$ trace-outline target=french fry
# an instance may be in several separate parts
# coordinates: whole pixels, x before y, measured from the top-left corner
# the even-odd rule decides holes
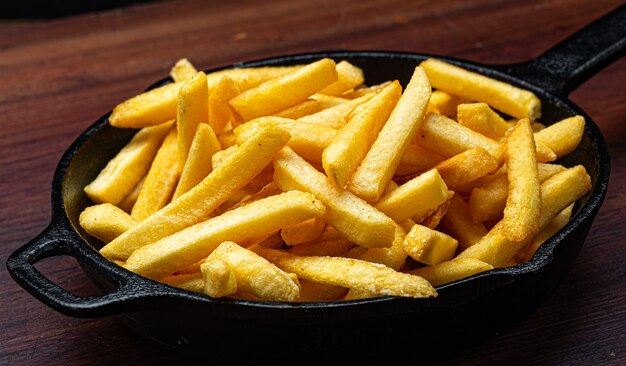
[[[442,220],[444,231],[453,237],[458,240],[458,245],[462,250],[466,249],[477,242],[489,232],[481,222],[477,223],[473,222],[469,212],[468,204],[464,201],[462,197],[456,194],[450,199],[450,206]]]
[[[414,144],[410,144],[401,159],[398,167],[395,172],[395,175],[401,176],[406,175],[413,174],[430,169],[445,159],[444,157],[435,152],[429,151],[418,145]]]
[[[230,146],[222,150],[220,150],[214,153],[211,158],[211,164],[213,169],[215,169],[226,162],[228,158],[232,156],[235,152],[237,150],[238,146],[237,144]]]
[[[374,202],[379,199],[386,185],[390,181],[410,143],[419,131],[431,91],[431,86],[423,69],[418,65],[415,69],[412,77],[386,123],[385,124],[368,152],[355,172],[352,176],[348,185],[348,189],[360,197],[370,202]]]
[[[238,289],[236,276],[234,271],[230,264],[226,261],[218,257],[213,257],[209,256],[200,267],[204,284],[204,293],[214,298],[224,297],[236,293]]]
[[[439,114],[455,120],[457,119],[457,107],[464,102],[463,98],[458,97],[446,92],[442,90],[434,90],[432,93],[428,104],[426,114],[431,112]]]
[[[344,187],[363,159],[397,103],[402,93],[402,89],[398,81],[394,81],[367,101],[355,107],[348,117],[345,125],[339,129],[329,145],[323,150],[322,161],[325,172],[334,183],[340,187]]]
[[[438,206],[436,210],[428,216],[418,223],[419,224],[428,228],[433,229],[437,228],[450,207],[452,198],[456,192],[448,190],[448,197],[445,202]]]
[[[299,284],[285,272],[259,255],[231,241],[225,241],[218,246],[209,256],[206,260],[210,263],[213,258],[220,259],[228,264],[234,273],[236,281],[236,288],[241,291],[252,294],[256,297],[262,300],[277,301],[295,301],[299,296]],[[205,275],[205,291],[206,289],[206,281],[207,275]]]
[[[132,227],[138,222],[121,209],[109,203],[97,204],[99,205],[90,206],[83,210],[79,216],[79,224],[86,232],[100,240],[106,244]]]
[[[172,128],[164,140],[156,155],[148,172],[140,192],[131,212],[131,216],[136,220],[140,221],[151,215],[166,205],[170,200],[178,182],[179,174],[177,157],[178,147],[177,133],[176,129]]]
[[[454,259],[434,265],[421,267],[410,271],[408,273],[419,276],[425,279],[434,286],[439,286],[454,282],[494,268],[493,266],[474,258],[467,258],[463,259]]]
[[[497,267],[505,263],[515,255],[519,250],[528,244],[530,238],[545,227],[562,211],[581,197],[591,189],[591,179],[583,167],[579,165],[556,174],[541,184],[541,191],[542,209],[538,227],[524,240],[516,242],[508,239],[502,232],[502,225],[498,223],[479,241],[459,254],[456,258],[475,258]]]
[[[319,93],[335,96],[340,96],[344,93],[360,85],[364,82],[364,77],[362,69],[346,61],[342,61],[336,64],[337,80],[320,91]]]
[[[428,228],[419,224],[415,224],[407,234],[402,245],[404,251],[412,258],[419,262],[429,265],[435,265],[450,260],[454,257],[458,244],[457,240],[439,231]]]
[[[204,280],[202,274],[199,272],[196,273],[188,274],[174,275],[161,279],[160,283],[161,282],[171,286],[190,291],[198,293],[204,293]]]
[[[185,81],[190,79],[195,76],[198,71],[193,65],[187,58],[182,58],[177,61],[170,71],[170,75],[172,79],[176,82]]]
[[[296,245],[312,241],[318,239],[326,225],[325,221],[319,218],[314,218],[295,225],[291,227],[286,227],[281,230],[281,236],[286,245]]]
[[[337,96],[333,96],[319,93],[314,93],[309,99],[315,100],[317,102],[323,107],[323,109],[334,107],[348,102],[351,100],[346,98]]]
[[[127,196],[116,206],[123,210],[127,213],[130,214],[134,205],[135,204],[145,180],[145,175],[135,186]]]
[[[306,256],[342,256],[348,251],[348,242],[344,239],[337,239],[335,240],[310,242],[297,245],[290,247],[287,252],[295,255]]]
[[[396,296],[420,298],[429,297],[436,297],[437,293],[429,283],[420,277],[398,272],[386,266],[352,258],[315,256],[296,256],[270,249],[259,247],[255,247],[258,253],[285,271],[294,273],[300,278],[324,284],[344,287],[369,292],[379,296]]]
[[[480,178],[496,171],[499,167],[498,161],[492,155],[482,148],[477,147],[465,151],[454,156],[436,165],[434,169],[439,172],[447,187],[452,190],[456,190],[460,187]]]
[[[221,134],[225,126],[230,122],[234,125],[238,124],[238,120],[233,112],[232,108],[228,102],[240,94],[240,90],[232,79],[227,76],[222,77],[212,89],[208,97],[208,122],[216,134]]]
[[[169,122],[164,124],[140,130],[135,135],[105,167],[93,181],[84,188],[85,193],[94,203],[109,203],[117,205],[128,195],[147,172],[162,142],[172,126],[173,122]]]
[[[495,140],[504,137],[511,126],[499,115],[489,107],[489,105],[485,103],[464,103],[457,106],[457,119],[460,124]]]
[[[283,190],[300,190],[312,193],[326,205],[328,210],[324,218],[327,223],[331,225],[350,241],[365,247],[390,247],[393,241],[395,224],[393,220],[351,193],[336,186],[322,173],[317,170],[289,148],[284,148],[279,152],[274,160],[274,181]]]
[[[438,206],[445,202],[448,196],[448,189],[444,181],[437,170],[432,169],[414,178],[385,195],[373,206],[379,210],[392,218],[397,222],[401,222],[406,219],[413,218],[420,221],[436,210]]]
[[[285,75],[295,71],[303,67],[303,65],[297,65],[293,66],[279,66],[253,67],[226,69],[208,74],[207,77],[208,86],[210,91],[214,89],[217,84],[225,77],[232,79],[240,92],[242,92],[255,87],[265,82]]]
[[[229,197],[248,183],[270,162],[273,156],[288,140],[289,136],[284,130],[269,128],[259,130],[257,135],[249,139],[237,149],[236,153],[231,156],[228,164],[221,165],[215,169],[201,182],[189,191],[172,202],[114,240],[100,250],[101,254],[108,258],[126,259],[135,249],[163,238],[203,220],[207,219],[212,212]]]
[[[208,108],[208,89],[206,75],[202,72],[198,72],[194,77],[184,83],[180,90],[178,98],[177,119],[176,123],[178,135],[178,170],[182,171],[185,163],[196,131],[199,124],[207,121],[209,115]]]
[[[527,237],[536,230],[541,213],[541,185],[538,175],[533,132],[528,119],[522,119],[512,130],[507,138],[505,160],[507,167],[507,176],[509,184],[509,192],[503,215],[503,219],[500,223],[502,230],[502,234],[512,241],[520,241]]]
[[[187,159],[180,175],[180,178],[173,195],[173,199],[177,198],[188,191],[202,181],[212,170],[212,158],[213,154],[221,150],[221,146],[211,126],[205,123],[200,123],[194,136]]]
[[[559,158],[572,152],[578,145],[583,136],[585,123],[584,118],[579,115],[573,117],[567,118],[549,126],[534,134],[535,140],[549,147],[556,155]]]
[[[337,301],[342,299],[349,290],[340,286],[326,285],[302,279],[299,279],[300,289],[299,297],[296,301],[303,302]]]
[[[407,233],[407,231],[399,224],[395,223],[394,238],[391,247],[385,248],[369,248],[362,252],[356,252],[357,259],[364,260],[369,262],[382,264],[395,270],[399,270],[406,264],[407,254],[402,248],[402,244]]]
[[[312,114],[298,118],[299,122],[328,126],[334,128],[341,128],[345,123],[345,117],[357,106],[369,100],[375,94],[370,94],[333,106]]]
[[[484,102],[496,109],[509,115],[520,119],[525,117],[536,121],[541,115],[541,101],[531,92],[497,80],[436,59],[431,58],[419,63],[424,69],[433,87],[472,101]]]
[[[571,217],[573,209],[573,203],[560,213],[543,229],[535,235],[529,244],[518,252],[515,257],[521,263],[525,262],[531,259],[539,247],[548,239],[553,236],[567,224]]]
[[[254,88],[248,90],[230,100],[230,104],[243,119],[247,121],[258,117],[270,115],[287,107],[294,105],[303,101],[313,94],[323,89],[337,80],[336,63],[330,59],[323,59],[307,65],[289,74],[268,81]]]
[[[179,269],[192,264],[208,256],[218,245],[227,240],[241,242],[271,234],[280,229],[311,218],[322,216],[325,212],[325,206],[311,194],[298,191],[291,191],[259,200],[186,228],[171,235],[137,249],[127,258],[125,268],[149,278],[156,279],[167,277]]]
[[[300,103],[277,112],[274,115],[278,117],[293,119],[296,119],[313,114],[325,109],[323,105],[318,100],[312,99],[308,99]]]

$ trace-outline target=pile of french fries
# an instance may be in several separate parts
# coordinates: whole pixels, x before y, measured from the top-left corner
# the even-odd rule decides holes
[[[205,74],[183,58],[169,72],[175,82],[140,94],[116,106],[108,120],[112,126],[139,130],[84,190],[94,204],[80,214],[81,228],[104,243],[100,254],[135,273],[177,287],[211,296],[266,301],[332,301],[387,296],[436,297],[436,287],[496,268],[513,266],[530,260],[540,245],[569,221],[574,203],[591,188],[590,177],[582,166],[565,167],[553,162],[574,150],[583,136],[585,119],[576,115],[546,127],[540,123],[541,102],[533,93],[435,59],[421,62],[404,88],[397,79],[377,85],[365,85],[363,71],[354,64],[325,58],[308,64],[285,67],[238,68]]]

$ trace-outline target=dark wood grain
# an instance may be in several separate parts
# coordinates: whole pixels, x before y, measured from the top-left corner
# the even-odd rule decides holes
[[[8,255],[42,231],[50,220],[50,184],[57,161],[68,146],[89,124],[121,101],[163,77],[178,58],[187,57],[201,70],[273,55],[334,49],[377,49],[439,54],[494,64],[521,61],[537,56],[544,50],[620,4],[620,0],[589,1],[585,0],[523,1],[485,0],[463,1],[344,1],[329,0],[233,1],[222,2],[166,1],[53,20],[0,23],[0,258],[4,264]],[[600,126],[609,144],[613,167],[608,195],[573,270],[558,291],[540,309],[499,336],[469,348],[440,354],[441,365],[626,365],[626,222],[624,218],[626,203],[626,60],[622,58],[581,86],[571,96]],[[0,363],[9,365],[108,364],[133,364],[186,363],[186,358],[159,348],[127,330],[113,318],[79,319],[68,318],[42,305],[13,282],[5,268],[0,273]],[[44,261],[37,267],[61,286],[80,295],[93,294],[93,288],[72,258],[61,257]],[[417,344],[415,350],[401,350],[408,362],[419,361],[422,351]]]

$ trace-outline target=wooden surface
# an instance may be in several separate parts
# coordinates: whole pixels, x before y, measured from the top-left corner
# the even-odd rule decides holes
[[[505,63],[528,60],[619,4],[619,0],[590,1],[584,0],[526,1],[482,0],[466,1],[345,1],[328,0],[232,1],[223,2],[167,1],[53,20],[0,22],[0,258],[4,264],[9,254],[38,234],[50,220],[50,184],[56,163],[70,143],[90,124],[121,101],[163,77],[178,58],[187,57],[201,70],[273,55],[334,49],[371,49],[408,51],[446,55],[487,63]],[[528,318],[491,340],[457,352],[441,352],[439,365],[626,365],[626,224],[624,218],[626,182],[626,59],[621,58],[581,86],[571,96],[600,126],[608,142],[613,164],[609,193],[573,270],[554,296]],[[4,267],[0,272],[0,364],[14,365],[65,364],[134,364],[185,363],[190,360],[157,347],[127,330],[113,318],[77,319],[66,317],[41,304],[15,284]],[[37,266],[53,281],[80,295],[93,294],[93,287],[72,258],[59,257],[46,260]],[[414,350],[401,350],[410,364],[419,361],[422,351],[417,344]]]

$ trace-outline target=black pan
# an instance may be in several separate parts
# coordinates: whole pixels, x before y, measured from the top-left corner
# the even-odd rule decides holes
[[[241,346],[267,346],[271,348],[323,350],[357,346],[361,350],[392,346],[410,350],[420,344],[423,348],[441,341],[448,345],[461,344],[500,332],[538,308],[557,288],[573,265],[605,196],[610,175],[610,162],[606,144],[599,129],[588,115],[566,98],[569,93],[599,70],[623,54],[626,44],[626,6],[621,6],[533,60],[513,65],[490,66],[444,57],[438,58],[533,91],[542,99],[543,113],[542,122],[549,124],[577,113],[586,118],[586,130],[579,147],[560,163],[568,166],[583,164],[592,178],[593,189],[577,202],[572,219],[564,228],[542,246],[532,260],[516,267],[492,270],[458,282],[438,287],[439,297],[435,299],[384,298],[324,303],[285,303],[216,299],[171,287],[136,275],[106,260],[97,252],[103,244],[84,232],[77,223],[80,212],[91,203],[82,190],[132,136],[135,131],[113,128],[108,125],[108,115],[104,116],[80,135],[63,156],[56,170],[52,184],[52,221],[45,231],[8,257],[7,267],[15,281],[43,303],[68,316],[87,318],[116,316],[131,329],[153,340],[174,348],[218,350],[234,342]],[[324,57],[349,61],[362,68],[370,85],[396,78],[406,84],[418,62],[436,56],[412,53],[340,51],[292,55],[242,63],[229,67],[245,67],[307,63]],[[101,296],[84,298],[70,294],[43,276],[33,265],[42,259],[58,255],[74,256],[85,271],[104,292]],[[172,81],[166,78],[151,87]]]

